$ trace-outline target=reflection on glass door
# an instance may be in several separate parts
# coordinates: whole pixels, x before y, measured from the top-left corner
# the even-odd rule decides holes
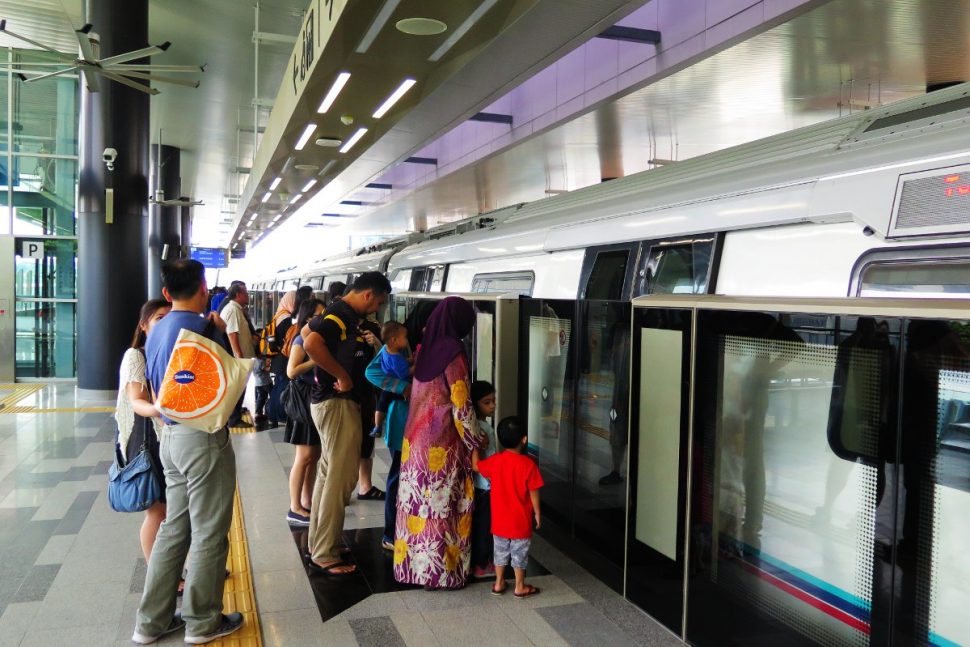
[[[618,588],[625,552],[624,536],[626,520],[626,460],[628,432],[630,331],[631,304],[617,301],[585,300],[580,302],[578,365],[580,369],[577,379],[574,477],[575,535],[607,559],[613,572],[596,573]]]
[[[520,305],[520,348],[526,361],[525,374],[519,381],[524,397],[518,398],[527,408],[519,414],[526,417],[530,451],[537,459],[545,484],[542,491],[543,517],[555,523],[570,537],[573,530],[572,497],[573,458],[572,445],[572,422],[573,392],[571,350],[573,335],[574,302],[524,299]]]

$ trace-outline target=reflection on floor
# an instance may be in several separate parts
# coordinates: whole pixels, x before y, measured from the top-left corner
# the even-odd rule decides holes
[[[401,584],[394,580],[392,569],[392,554],[381,547],[383,527],[344,530],[343,542],[352,552],[346,561],[357,565],[357,574],[337,578],[319,574],[311,574],[307,566],[307,573],[323,622],[331,619],[372,595],[405,590],[423,590],[420,586]],[[291,528],[294,542],[301,557],[307,554],[307,528]],[[526,577],[544,576],[550,573],[534,558],[530,558]],[[515,579],[509,568],[506,579]],[[476,581],[492,582],[490,578]]]

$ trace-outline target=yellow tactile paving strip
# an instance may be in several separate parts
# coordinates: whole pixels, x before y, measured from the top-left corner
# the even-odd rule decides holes
[[[230,635],[207,644],[231,647],[262,647],[259,618],[256,609],[253,581],[248,552],[241,500],[237,489],[234,498],[233,518],[229,533],[230,545],[227,566],[231,574],[225,585],[224,596],[224,613],[239,612],[244,615],[244,624],[241,629]]]
[[[254,422],[250,413],[246,411],[243,415],[243,420],[248,422],[254,426],[248,427],[230,427],[230,432],[235,434],[252,433],[257,431]]]
[[[6,384],[0,384],[0,392],[5,392],[10,391],[11,393],[0,400],[0,412],[5,412],[8,408],[13,407],[16,403],[29,396],[45,388],[45,384],[4,383]]]

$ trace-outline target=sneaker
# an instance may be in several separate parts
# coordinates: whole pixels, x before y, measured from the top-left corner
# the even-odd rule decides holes
[[[378,438],[382,435],[380,427],[376,426],[369,432],[370,437],[374,438]]]
[[[241,628],[244,622],[242,614],[237,612],[227,614],[223,614],[221,624],[212,632],[203,636],[191,636],[187,634],[184,639],[186,643],[193,644],[202,644],[207,643],[216,639],[230,634]]]
[[[141,633],[136,630],[132,636],[132,642],[139,644],[153,644],[163,636],[184,628],[185,624],[180,612],[176,612],[168,627],[159,634],[154,636],[150,636]]]
[[[286,518],[289,525],[294,526],[308,527],[310,524],[310,520],[309,516],[305,516],[292,511],[288,511]]]

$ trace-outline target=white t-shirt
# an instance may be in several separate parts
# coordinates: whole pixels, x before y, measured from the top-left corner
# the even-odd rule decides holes
[[[241,306],[235,301],[229,301],[222,311],[221,315],[226,324],[226,333],[237,333],[242,358],[255,358],[256,354],[251,332],[249,325]]]
[[[142,385],[145,390],[149,389],[146,374],[146,364],[144,354],[138,349],[130,348],[124,353],[119,372],[119,390],[116,405],[115,419],[118,427],[120,448],[123,457],[127,460],[126,449],[133,427],[135,413],[126,393],[127,385],[133,383]],[[161,432],[162,424],[160,418],[154,416],[152,420],[157,434]],[[149,401],[151,397],[149,392]]]

